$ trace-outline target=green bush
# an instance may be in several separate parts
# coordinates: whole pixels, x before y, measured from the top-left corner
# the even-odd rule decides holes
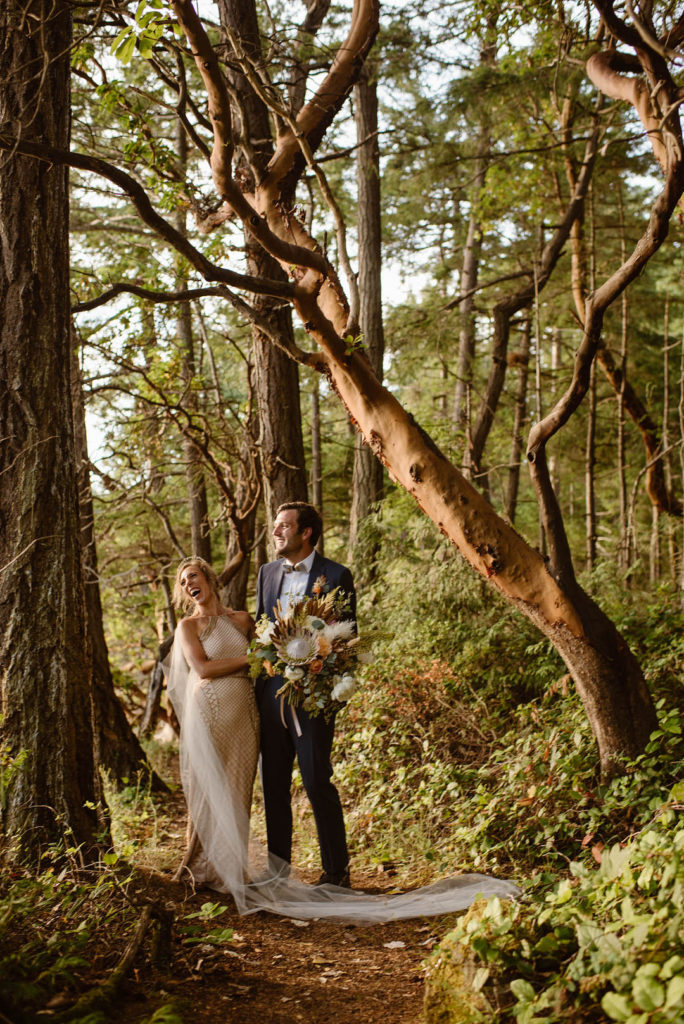
[[[550,886],[540,881],[517,904],[491,900],[481,916],[464,916],[430,957],[433,964],[458,950],[459,958],[470,955],[486,997],[488,981],[500,993],[506,978],[511,998],[503,1006],[489,1005],[487,1019],[493,1022],[514,1020],[519,1024],[556,1024],[560,1021],[617,1021],[629,1024],[671,1024],[682,1021],[684,1006],[684,829],[674,809],[665,809],[651,825],[627,841],[593,853],[601,862],[597,865],[589,856],[570,865],[570,876]]]

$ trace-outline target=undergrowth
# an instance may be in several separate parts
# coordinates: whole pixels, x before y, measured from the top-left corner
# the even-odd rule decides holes
[[[659,724],[642,756],[624,763],[622,774],[606,783],[599,777],[596,750],[587,718],[563,665],[549,644],[467,573],[427,530],[411,535],[409,528],[394,564],[396,583],[376,590],[365,610],[374,626],[391,624],[397,635],[369,672],[363,698],[349,708],[343,730],[343,757],[336,771],[345,791],[356,856],[403,868],[405,878],[430,878],[447,871],[474,870],[511,877],[524,889],[520,902],[489,901],[482,913],[465,915],[434,952],[427,972],[454,957],[470,956],[477,991],[466,1010],[459,994],[458,1016],[433,1019],[532,1024],[612,1020],[638,1024],[666,1024],[684,1020],[684,833],[682,826],[684,745],[681,699],[684,674],[684,617],[667,586],[653,593],[626,592],[613,567],[603,565],[583,584],[595,595],[637,655],[657,704]]]

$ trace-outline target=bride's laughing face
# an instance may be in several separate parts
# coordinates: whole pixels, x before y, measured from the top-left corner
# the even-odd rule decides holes
[[[180,586],[196,604],[205,602],[212,594],[211,586],[199,567],[191,564],[185,568],[180,578]]]

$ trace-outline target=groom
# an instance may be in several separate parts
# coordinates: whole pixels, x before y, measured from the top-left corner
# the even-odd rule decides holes
[[[296,754],[304,786],[313,810],[318,836],[323,871],[317,883],[349,887],[349,862],[343,816],[339,795],[331,780],[332,768],[330,759],[334,730],[334,715],[328,723],[322,715],[311,718],[305,710],[297,707],[295,720],[290,705],[275,696],[283,683],[282,676],[262,676],[257,682],[256,692],[261,722],[261,773],[264,798],[269,853],[290,864],[292,842],[291,775]],[[262,565],[257,582],[257,621],[264,612],[273,622],[276,604],[279,600],[284,613],[304,596],[311,596],[315,582],[323,577],[326,591],[339,586],[349,600],[351,617],[355,618],[355,593],[351,572],[346,567],[323,557],[314,550],[322,531],[322,520],[317,510],[306,502],[285,502],[278,508],[273,530],[274,545],[278,560]]]

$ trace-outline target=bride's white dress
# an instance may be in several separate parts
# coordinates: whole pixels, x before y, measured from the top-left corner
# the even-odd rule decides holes
[[[259,750],[259,723],[253,684],[246,669],[238,674],[208,679],[201,683],[196,676],[190,676],[188,697],[192,702],[194,712],[200,715],[204,731],[221,765],[224,777],[223,794],[225,805],[223,814],[231,818],[233,800],[240,812],[236,819],[240,845],[246,847],[248,842],[249,818]],[[246,652],[247,639],[226,615],[211,617],[198,636],[207,657],[212,660],[240,657]],[[191,812],[188,824],[188,856],[185,865],[196,883],[220,888],[222,880],[205,851],[205,846],[196,830]],[[194,788],[201,784],[184,757],[183,783],[190,807],[202,799],[201,792],[195,796]]]
[[[275,873],[264,849],[248,840],[250,804],[258,751],[258,719],[252,684],[245,674],[202,682],[187,665],[180,643],[174,643],[167,672],[168,693],[181,724],[180,756],[181,776],[191,823],[197,834],[197,845],[187,865],[195,880],[232,895],[241,915],[261,910],[299,919],[335,918],[341,921],[366,924],[464,910],[478,895],[514,897],[519,891],[512,883],[480,874],[456,875],[415,891],[389,896],[375,896],[331,886],[308,886],[289,873],[288,864]],[[247,641],[227,616],[215,616],[201,634],[199,638],[209,659],[234,657],[245,652]]]

